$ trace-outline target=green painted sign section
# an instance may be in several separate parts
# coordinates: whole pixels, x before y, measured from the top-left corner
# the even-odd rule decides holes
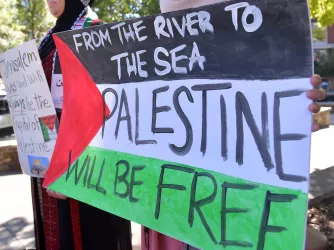
[[[48,188],[140,224],[205,250],[222,249],[238,249],[268,249],[273,250],[302,249],[305,228],[305,217],[307,209],[307,194],[300,191],[260,184],[181,164],[92,147],[88,147],[76,162],[70,167],[68,171]],[[160,210],[159,205],[159,189],[161,193]]]

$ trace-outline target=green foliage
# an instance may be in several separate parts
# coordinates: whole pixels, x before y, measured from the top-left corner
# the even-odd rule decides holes
[[[160,13],[160,5],[159,0],[145,0],[140,2],[142,2],[142,3],[141,7],[138,12],[139,15],[142,16],[147,16]]]
[[[17,21],[16,18],[17,14],[17,10],[15,7],[16,4],[16,0],[0,0],[0,53],[1,53],[23,42],[24,38],[24,33],[22,32],[23,28]]]
[[[6,50],[23,42],[32,39],[40,40],[44,35],[54,24],[55,20],[50,14],[46,6],[46,0],[0,0],[0,52]],[[131,18],[156,14],[160,13],[159,0],[97,0],[93,9],[97,12],[99,18],[108,23],[120,21]],[[322,27],[334,24],[334,0],[308,0],[309,2],[312,18],[316,18]],[[314,30],[313,35],[316,40],[321,41],[324,39],[324,33],[320,26]]]
[[[312,23],[312,28],[313,42],[324,42],[326,41],[326,37],[327,27],[323,27],[319,26],[319,23]]]
[[[34,39],[39,42],[45,34],[54,24],[55,20],[48,11],[45,0],[20,0],[17,4],[18,15],[18,19],[24,27],[24,32],[26,35],[25,39],[26,41]]]
[[[98,15],[100,19],[108,23],[116,22],[121,21],[125,19],[133,18],[142,16],[146,16],[159,13],[160,11],[159,0],[104,0],[100,0],[95,2],[94,9]]]
[[[334,24],[334,0],[309,0],[310,12],[312,18],[317,19],[321,26],[325,27]]]
[[[320,53],[316,53],[315,72],[315,73],[320,75],[324,77],[329,77],[334,76],[334,52],[333,50],[329,50],[328,53],[324,54]]]

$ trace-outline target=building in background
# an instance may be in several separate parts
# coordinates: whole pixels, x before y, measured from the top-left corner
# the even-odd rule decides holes
[[[334,25],[327,27],[320,27],[318,23],[315,20],[312,24],[313,40],[313,44],[314,52],[318,55],[323,55],[321,54],[327,55],[331,53],[334,48]]]

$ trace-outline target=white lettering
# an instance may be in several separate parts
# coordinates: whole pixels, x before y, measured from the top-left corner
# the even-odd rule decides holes
[[[125,22],[121,22],[121,23],[115,25],[109,28],[113,30],[116,29],[118,29],[118,32],[119,38],[122,44],[123,44],[123,40],[122,36],[121,27],[125,25],[126,24]]]
[[[105,33],[103,34],[102,30],[99,30],[99,32],[101,39],[102,44],[105,48],[105,45],[104,40],[109,42],[110,45],[112,45],[109,33],[110,32],[106,29]]]
[[[192,27],[192,26],[200,21],[196,20],[192,20],[193,17],[197,16],[197,13],[195,12],[193,13],[187,14],[186,18],[187,20],[187,29],[190,35],[196,35],[196,37],[199,33],[198,30]]]
[[[124,52],[126,53],[122,53],[118,55],[111,57],[111,61],[117,60],[118,74],[119,79],[121,79],[121,58],[123,58],[128,56],[128,53]]]
[[[170,51],[171,55],[172,66],[174,73],[185,74],[187,73],[187,68],[185,67],[177,67],[176,63],[181,60],[186,59],[188,59],[188,57],[184,55],[178,56],[176,56],[176,53],[186,48],[186,45],[184,44],[175,48]]]
[[[197,62],[202,71],[204,70],[204,62],[206,62],[206,58],[203,56],[201,56],[197,45],[195,41],[193,44],[193,48],[191,56],[189,59],[189,70],[192,71],[193,67],[193,65]]]
[[[167,20],[167,26],[170,34],[172,38],[174,38],[174,34],[171,22],[168,18]]]
[[[156,34],[159,40],[161,35],[169,38],[171,36],[165,31],[164,30],[166,23],[164,17],[160,16],[157,16],[154,21],[155,34]]]
[[[94,48],[91,44],[91,39],[92,41],[90,34],[87,32],[83,32],[82,35],[83,36],[86,49],[88,50],[88,47],[92,49],[94,52]]]
[[[231,11],[232,13],[232,21],[236,31],[237,29],[238,31],[238,9],[241,8],[249,6],[250,5],[246,2],[240,2],[242,3],[231,4],[233,5],[226,6],[224,10],[227,11]]]
[[[134,29],[137,39],[139,42],[143,41],[147,39],[147,36],[140,37],[139,32],[147,27],[145,26],[138,27],[140,26],[138,25],[140,25],[144,22],[141,20],[139,21],[134,23],[133,25]]]
[[[91,31],[92,41],[95,47],[96,48],[100,47],[102,43],[99,35],[96,31],[92,30],[94,31]],[[99,42],[96,42],[95,37],[97,37],[98,41]]]
[[[178,31],[182,37],[185,37],[186,24],[186,20],[184,16],[182,19],[182,29],[179,25],[174,17],[173,16],[172,21],[175,27]]]
[[[166,61],[159,59],[158,55],[160,52],[164,54],[168,57],[169,55],[168,51],[164,48],[163,47],[159,47],[155,49],[154,55],[154,59],[157,65],[166,67],[165,68],[165,69],[161,71],[162,70],[158,70],[155,66],[155,73],[160,76],[163,76],[171,72],[171,66],[168,61]]]
[[[204,32],[208,31],[212,33],[214,32],[214,30],[213,26],[210,22],[211,14],[205,11],[200,11],[198,12],[199,26],[203,33],[206,33]]]
[[[73,35],[73,38],[77,52],[79,53],[79,46],[80,48],[83,44],[81,42],[77,42],[76,38],[82,37],[81,36],[81,34],[77,34]]]
[[[243,13],[242,18],[242,22],[243,26],[247,33],[248,32],[253,32],[257,30],[261,25],[263,21],[263,17],[261,12],[260,9],[253,5],[249,6],[248,6]],[[248,15],[253,15],[254,19],[253,23],[249,24],[247,23],[247,19]]]
[[[127,71],[130,78],[132,72],[134,72],[135,75],[137,75],[137,65],[136,67],[137,63],[136,61],[135,54],[133,53],[131,54],[132,58],[132,65],[130,64],[128,56],[126,59],[127,69]]]
[[[147,71],[143,70],[142,67],[143,66],[147,64],[145,61],[141,61],[140,56],[142,54],[146,52],[146,50],[139,50],[141,51],[137,51],[136,54],[137,61],[138,67],[138,72],[140,77],[144,77],[147,78],[148,76],[148,75]]]
[[[127,42],[129,42],[129,38],[131,37],[134,42],[135,40],[135,35],[130,24],[129,26],[128,24],[129,32],[126,32],[125,28],[123,26],[123,32],[125,39],[126,37]]]

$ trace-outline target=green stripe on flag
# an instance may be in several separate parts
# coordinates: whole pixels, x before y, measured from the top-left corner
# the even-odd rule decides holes
[[[276,232],[267,232],[265,236],[264,249],[273,250],[303,250],[303,244],[307,206],[307,194],[300,191],[255,183],[217,173],[180,164],[108,150],[92,147],[88,147],[78,160],[69,170],[50,186],[51,189],[114,214],[146,226],[155,230],[186,242],[205,250],[222,249],[221,240],[236,241],[241,245],[250,245],[245,249],[258,249],[260,231],[263,218],[266,196],[271,192],[269,207],[269,226],[277,226],[277,228],[267,227],[267,230]],[[163,177],[163,184],[171,184],[179,186],[168,186],[179,189],[161,188],[160,212],[157,213],[158,188],[162,167],[167,164],[172,165],[166,168]],[[203,200],[203,205],[197,210],[190,209],[191,193],[196,193],[193,197],[195,201]],[[295,195],[296,199],[289,202],[287,197],[275,195],[277,194]],[[224,249],[241,250],[246,248],[231,245]],[[229,183],[233,187],[242,189],[230,188],[226,190],[221,186],[225,183]],[[201,221],[198,211],[203,214],[203,221],[207,221],[207,230]],[[195,190],[195,177],[199,173]],[[214,181],[218,186],[214,193]],[[224,202],[224,191],[226,191],[226,202]],[[120,177],[116,179],[117,169]],[[275,202],[280,199],[286,202]],[[225,203],[227,211],[223,209]],[[283,231],[279,227],[285,227]],[[126,179],[125,183],[122,175]],[[158,215],[158,220],[154,217]]]
[[[45,142],[49,142],[50,141],[49,130],[48,128],[42,120],[40,118],[40,123],[43,136]]]
[[[83,28],[90,27],[92,22],[93,22],[93,19],[92,19],[88,17],[87,17],[83,26]]]

